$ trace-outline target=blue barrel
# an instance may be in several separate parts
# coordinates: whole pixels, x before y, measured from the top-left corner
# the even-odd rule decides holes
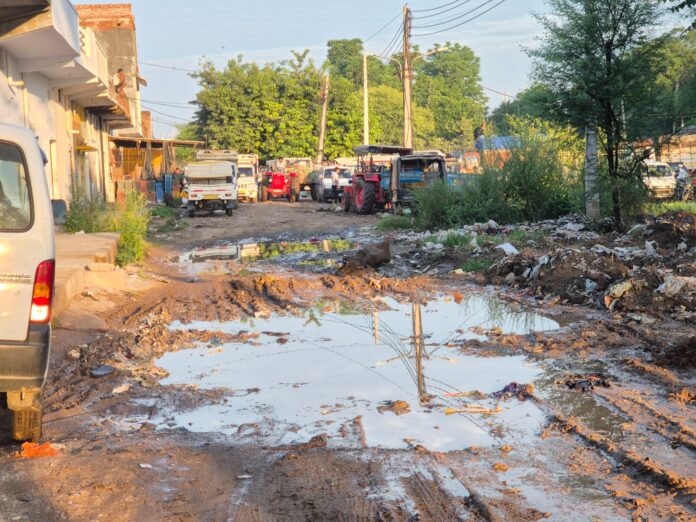
[[[155,186],[156,198],[157,203],[162,203],[164,200],[164,185],[162,182],[158,181]]]

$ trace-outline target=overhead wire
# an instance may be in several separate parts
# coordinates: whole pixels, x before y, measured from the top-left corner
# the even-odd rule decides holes
[[[399,25],[399,28],[395,34],[389,42],[385,48],[378,56],[378,58],[382,58],[386,59],[391,57],[391,55],[395,49],[397,44],[398,44],[399,40],[403,34],[403,27]]]
[[[466,24],[483,16],[502,4],[507,0],[500,0],[500,1],[482,12],[455,25],[439,30],[426,33],[416,34],[412,37],[421,37],[434,35],[449,31],[456,28],[460,27]]]
[[[455,0],[453,1],[436,7],[425,9],[416,10],[412,10],[412,12],[429,12],[442,9],[452,5],[460,1],[461,0]]]
[[[192,73],[196,73],[199,71],[174,66],[170,66],[146,62],[138,61],[138,64],[153,67],[173,70],[181,72]]]
[[[416,25],[412,28],[417,29],[436,27],[450,23],[465,17],[479,10],[485,6],[491,3],[496,0],[485,0],[484,2],[469,10],[452,17],[424,25]]]
[[[401,14],[400,13],[395,16],[388,22],[374,33],[366,39],[363,40],[363,44],[366,43],[371,40],[385,29],[391,25],[395,20],[401,16]]]
[[[455,5],[437,13],[434,13],[426,15],[413,17],[414,20],[425,19],[441,15],[448,12],[452,11],[472,1],[473,0],[458,0],[458,5]]]

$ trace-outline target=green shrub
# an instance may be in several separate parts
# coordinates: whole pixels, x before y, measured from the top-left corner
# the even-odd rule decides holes
[[[392,216],[387,216],[383,218],[377,223],[376,228],[381,231],[388,232],[388,231],[401,230],[411,229],[413,226],[413,222],[412,218],[407,216],[394,215]]]
[[[501,224],[554,218],[581,210],[583,206],[582,166],[583,156],[582,142],[574,128],[562,127],[536,119],[510,117],[509,123],[518,145],[510,151],[510,157],[502,164],[492,163],[484,164],[482,175],[469,180],[461,187],[453,188],[442,182],[416,192],[416,226],[421,229],[451,228],[476,222],[484,222],[492,219]]]
[[[73,191],[72,199],[67,214],[65,223],[63,227],[65,231],[73,233],[80,232],[91,233],[109,231],[113,231],[113,223],[111,219],[111,214],[105,204],[101,201],[95,201],[88,198],[81,191]]]
[[[143,194],[136,192],[131,192],[126,195],[126,200],[121,211],[116,217],[114,221],[116,231],[120,232],[120,242],[117,257],[118,264],[122,266],[129,263],[141,261],[145,255],[147,247],[146,237],[151,215],[147,205],[147,200]]]

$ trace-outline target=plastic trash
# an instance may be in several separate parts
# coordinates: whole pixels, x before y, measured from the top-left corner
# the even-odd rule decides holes
[[[511,256],[518,255],[519,251],[510,243],[503,243],[499,245],[495,247],[495,248],[503,251],[507,256]]]

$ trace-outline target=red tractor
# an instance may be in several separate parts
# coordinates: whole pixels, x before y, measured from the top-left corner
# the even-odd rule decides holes
[[[273,198],[286,198],[289,202],[293,203],[298,201],[300,196],[299,176],[294,172],[287,173],[283,172],[267,172],[262,175],[262,179],[259,185],[259,201],[265,202]]]
[[[358,157],[358,168],[349,185],[344,188],[341,204],[344,211],[351,211],[362,214],[384,209],[398,211],[405,207],[410,207],[414,201],[413,189],[430,185],[438,180],[446,180],[446,168],[444,156],[436,152],[419,153],[414,154],[412,149],[403,147],[366,145],[354,148],[354,151]]]

